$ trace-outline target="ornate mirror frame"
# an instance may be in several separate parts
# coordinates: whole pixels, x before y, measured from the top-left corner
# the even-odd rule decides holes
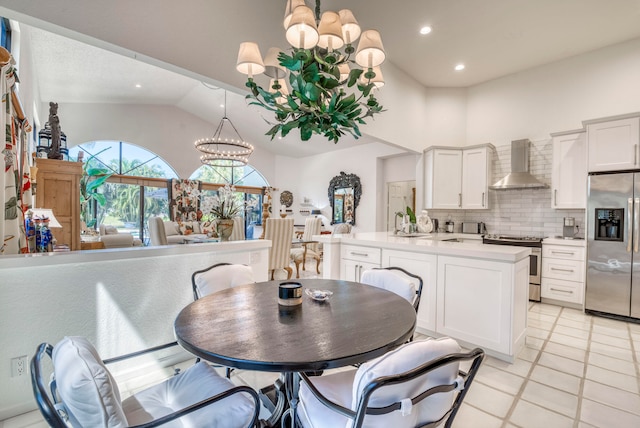
[[[332,209],[332,213],[331,224],[348,223],[355,226],[356,220],[356,209],[359,203],[362,193],[361,183],[359,177],[354,174],[346,174],[341,171],[339,175],[331,179],[328,191],[328,196]],[[345,195],[346,197],[336,198],[336,192],[340,189],[350,189],[338,194]],[[338,201],[341,203],[336,203]]]

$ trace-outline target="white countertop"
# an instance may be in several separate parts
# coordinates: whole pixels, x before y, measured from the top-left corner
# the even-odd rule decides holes
[[[565,239],[561,237],[545,237],[543,240],[543,245],[546,244],[560,245],[578,247],[586,247],[586,239]]]
[[[366,246],[451,256],[458,257],[464,257],[507,262],[516,262],[530,255],[530,248],[504,245],[488,245],[482,244],[482,236],[474,234],[450,233],[439,233],[425,234],[413,237],[405,237],[386,232],[372,232],[368,233],[360,233],[328,236],[318,236],[320,242],[335,242],[339,240],[342,244]],[[456,239],[456,238],[465,240],[461,242],[449,242],[445,239]]]
[[[15,255],[7,255],[0,257],[0,269],[69,264],[76,263],[116,261],[126,259],[133,259],[188,254],[230,252],[258,250],[271,247],[271,241],[265,240],[247,240],[245,241],[235,241],[161,246],[139,247],[62,252],[39,253]]]

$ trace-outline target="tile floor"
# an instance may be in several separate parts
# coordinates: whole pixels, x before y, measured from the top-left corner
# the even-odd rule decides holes
[[[530,303],[528,333],[525,347],[513,365],[490,357],[486,358],[454,423],[455,428],[541,428],[571,427],[578,428],[640,428],[640,325],[586,315],[582,311],[544,304]],[[237,370],[232,376],[234,382],[259,388],[274,382],[278,374]],[[34,428],[47,427],[37,411],[0,422],[0,428]],[[158,378],[174,372],[171,368],[158,373],[124,382],[122,395],[126,396]],[[304,277],[313,277],[311,273],[303,272]],[[192,363],[186,362],[180,366],[185,367]]]

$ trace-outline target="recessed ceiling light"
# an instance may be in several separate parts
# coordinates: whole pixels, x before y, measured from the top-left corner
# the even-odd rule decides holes
[[[455,70],[457,71],[461,71],[465,69],[465,65],[463,64],[458,64],[455,66]]]
[[[224,104],[220,104],[220,107],[223,108],[226,106]]]
[[[143,86],[140,84],[135,84],[136,89],[137,88],[141,88]]]
[[[420,29],[420,34],[425,35],[429,34],[432,30],[433,29],[429,26],[425,26]]]

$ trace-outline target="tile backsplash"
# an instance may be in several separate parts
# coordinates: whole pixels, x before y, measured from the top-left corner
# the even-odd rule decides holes
[[[538,189],[489,190],[489,210],[429,210],[429,217],[438,219],[441,230],[449,216],[455,223],[455,232],[461,232],[461,222],[485,222],[488,233],[508,235],[545,237],[554,236],[562,236],[564,217],[574,217],[577,227],[577,236],[584,237],[585,209],[559,210],[551,209],[552,188]],[[530,173],[542,182],[550,186],[551,182],[552,150],[552,139],[531,141],[529,161]],[[511,144],[498,147],[493,158],[493,171],[491,185],[509,173],[511,168]]]

